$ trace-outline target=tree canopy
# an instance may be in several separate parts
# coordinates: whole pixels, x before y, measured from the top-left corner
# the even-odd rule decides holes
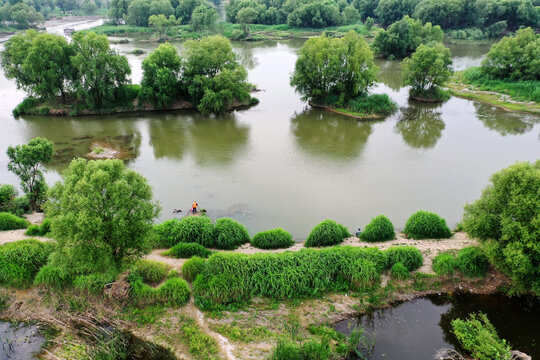
[[[450,52],[442,43],[438,43],[432,46],[428,46],[421,44],[416,50],[410,58],[406,58],[402,63],[403,81],[404,85],[411,85],[414,92],[424,93],[442,85],[449,80],[452,74],[451,66],[452,62]]]

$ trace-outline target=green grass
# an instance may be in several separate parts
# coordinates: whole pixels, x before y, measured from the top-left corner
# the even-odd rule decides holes
[[[416,247],[410,246],[394,246],[387,249],[385,253],[387,260],[387,267],[393,267],[396,263],[401,263],[410,271],[416,270],[423,265],[423,257],[420,251]]]
[[[97,34],[112,36],[110,35],[139,34],[153,34],[157,31],[153,28],[128,25],[119,25],[117,26],[104,24],[104,25],[97,26],[87,30],[78,31],[82,33],[93,32]]]
[[[446,224],[445,220],[436,214],[426,211],[420,210],[411,216],[407,221],[405,226],[404,233],[410,237],[416,239],[431,239],[448,238],[452,235],[450,230]]]
[[[212,337],[201,330],[193,319],[188,318],[184,316],[180,316],[179,320],[183,323],[180,328],[179,338],[188,345],[189,352],[193,357],[194,359],[201,360],[216,360],[221,358],[216,340]]]
[[[252,327],[243,325],[239,326],[234,320],[231,324],[220,324],[215,327],[215,331],[223,335],[229,339],[236,342],[242,342],[246,343],[263,340],[270,339],[276,335],[266,327],[262,326],[256,326]]]
[[[433,87],[428,90],[410,89],[410,97],[415,97],[421,100],[423,99],[433,101],[444,101],[448,100],[451,96],[451,91],[442,89],[438,87]]]
[[[486,274],[489,263],[487,256],[481,248],[474,246],[469,246],[459,250],[458,255],[456,261],[456,267],[465,275],[469,277],[482,277]]]
[[[199,257],[195,256],[185,262],[182,267],[182,274],[185,279],[191,282],[202,272],[205,266],[206,260]]]
[[[166,256],[171,256],[177,258],[190,258],[194,256],[197,256],[202,258],[206,258],[210,256],[213,252],[207,249],[203,246],[199,244],[195,243],[178,243],[170,249],[162,254]]]
[[[51,221],[47,219],[45,219],[41,225],[30,225],[25,233],[25,235],[30,236],[46,236],[51,230]]]
[[[37,240],[29,239],[5,244],[0,246],[0,284],[12,287],[26,287],[32,284],[35,276],[42,267],[46,264],[48,257],[53,250],[55,244],[48,242],[42,242]]]
[[[214,244],[213,235],[214,227],[211,220],[205,216],[190,216],[182,219],[174,219],[168,220],[158,225],[154,226],[154,231],[157,238],[157,243],[161,246],[168,248],[172,247],[180,242],[189,243],[197,243],[205,247],[212,247]]]
[[[183,279],[176,277],[168,278],[167,280],[157,287],[152,287],[145,283],[142,277],[137,272],[133,272],[128,276],[128,280],[131,286],[130,292],[133,302],[140,306],[160,304],[176,307],[184,306],[189,300],[191,295],[187,282]]]
[[[261,232],[255,235],[251,241],[251,245],[257,248],[264,249],[270,249],[287,248],[293,245],[294,242],[290,233],[280,228],[269,230]]]
[[[395,239],[394,227],[390,220],[384,215],[379,215],[371,220],[370,222],[360,234],[360,239],[369,242],[386,241]]]
[[[221,218],[215,221],[212,247],[219,249],[229,250],[233,250],[246,243],[249,243],[250,239],[247,229],[241,223],[229,218]]]
[[[25,219],[19,217],[10,213],[2,212],[0,214],[0,231],[11,230],[24,229],[28,227],[29,226],[29,222]]]
[[[111,269],[104,273],[99,273],[87,275],[81,275],[74,278],[73,282],[73,286],[77,289],[93,293],[99,293],[103,291],[106,284],[113,283],[116,279],[118,273],[115,269]]]
[[[345,238],[349,236],[349,232],[343,225],[339,224],[332,220],[327,219],[322,222],[313,228],[307,238],[305,244],[306,247],[314,247],[331,246],[336,245],[342,242]]]
[[[132,272],[137,274],[142,277],[143,281],[150,284],[156,284],[162,281],[166,277],[170,267],[166,264],[157,261],[147,260],[140,260],[134,264]]]
[[[410,277],[410,273],[407,267],[400,262],[398,262],[393,265],[391,269],[391,273],[392,277],[401,280],[405,280],[409,278]]]
[[[446,253],[441,253],[436,256],[433,260],[432,264],[432,268],[437,275],[451,275],[454,273],[456,266],[456,259],[454,255],[450,253],[444,252]]]

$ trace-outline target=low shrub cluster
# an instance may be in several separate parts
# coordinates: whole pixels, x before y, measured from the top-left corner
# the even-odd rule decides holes
[[[196,243],[178,243],[170,249],[164,253],[164,255],[179,258],[190,258],[194,256],[197,256],[202,258],[206,258],[210,256],[213,252],[201,245]]]
[[[390,220],[384,215],[379,215],[371,220],[369,224],[365,227],[364,231],[360,235],[360,239],[368,242],[372,242],[392,240],[395,238],[394,227]]]
[[[189,287],[186,281],[177,277],[173,277],[168,279],[157,287],[152,287],[145,283],[142,277],[136,273],[132,272],[128,277],[128,280],[131,286],[130,294],[134,302],[140,305],[161,304],[171,306],[183,306],[189,301],[190,295]]]
[[[433,238],[431,239],[447,238],[452,235],[450,230],[446,224],[445,220],[436,214],[426,211],[420,210],[411,216],[407,221],[405,226],[404,233],[410,237],[416,239],[424,239]]]
[[[39,241],[32,239],[27,240],[23,240],[6,244],[0,246],[0,284],[7,286],[18,287],[23,287],[31,285],[36,274],[47,261],[49,254],[53,251],[54,245],[53,243]]]
[[[134,264],[133,268],[132,273],[140,276],[145,283],[154,284],[161,282],[167,275],[169,269],[168,265],[157,261],[147,260],[139,260]]]
[[[393,277],[400,280],[404,280],[409,278],[410,276],[410,272],[407,267],[400,262],[399,262],[395,264],[394,264],[391,269],[391,273],[392,277]]]
[[[350,236],[350,234],[346,227],[331,220],[327,219],[322,222],[313,228],[307,238],[305,244],[306,247],[314,247],[329,246],[336,245],[340,243],[346,238]]]
[[[226,218],[222,218],[215,221],[212,247],[219,248],[217,249],[231,250],[235,249],[244,244],[249,242],[250,240],[249,234],[246,228],[242,224],[232,219]]]
[[[449,253],[439,253],[433,260],[432,264],[432,268],[437,275],[451,275],[454,273],[456,266],[456,260],[455,256]]]
[[[396,103],[386,94],[374,94],[368,95],[360,96],[350,100],[348,104],[348,109],[361,114],[367,114],[388,115],[394,113],[398,108]]]
[[[42,224],[38,225],[33,224],[29,226],[26,232],[25,231],[25,235],[32,236],[46,236],[51,230],[51,224],[50,220],[46,219],[45,219]]]
[[[104,288],[105,284],[111,283],[115,281],[118,275],[118,271],[114,268],[104,273],[97,273],[86,275],[82,275],[76,276],[73,280],[73,286],[77,289],[89,292],[96,293],[100,293]]]
[[[295,252],[264,254],[214,253],[204,264],[202,270],[193,283],[193,288],[196,304],[203,309],[214,309],[225,305],[244,302],[255,296],[263,296],[276,299],[292,299],[318,296],[329,291],[344,291],[351,288],[368,286],[377,281],[381,272],[392,267],[396,262],[401,262],[411,271],[422,265],[422,256],[419,250],[413,247],[391,247],[384,252],[376,248],[336,247],[321,250],[305,249]]]
[[[486,274],[489,263],[488,259],[484,251],[480,247],[474,246],[469,246],[459,250],[456,257],[454,254],[447,252],[439,254],[433,259],[432,267],[436,274],[441,275],[452,275],[457,268],[463,275],[470,277],[482,277]]]
[[[206,263],[205,259],[195,256],[185,262],[182,267],[182,274],[185,279],[191,282],[202,272],[204,268]]]
[[[26,220],[10,213],[3,212],[1,213],[0,214],[0,231],[11,230],[23,229],[28,227],[30,223]]]
[[[293,245],[294,242],[290,233],[280,228],[269,230],[261,232],[255,235],[251,241],[251,245],[257,248],[264,249],[272,249],[287,248]]]

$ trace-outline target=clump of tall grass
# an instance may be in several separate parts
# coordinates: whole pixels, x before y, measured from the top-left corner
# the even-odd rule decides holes
[[[384,251],[387,259],[387,266],[391,267],[398,263],[402,263],[410,272],[417,269],[423,265],[423,257],[420,251],[416,247],[410,246],[393,246]]]
[[[5,212],[1,212],[0,215],[0,231],[11,230],[23,229],[28,227],[30,223],[26,220],[10,213]]]
[[[450,230],[447,225],[445,220],[437,215],[437,214],[421,210],[411,216],[407,221],[405,226],[404,233],[410,237],[416,239],[422,239],[433,238],[431,239],[447,238],[452,235]]]
[[[97,273],[86,275],[82,275],[76,276],[73,280],[73,286],[77,289],[94,293],[100,293],[104,289],[105,285],[111,283],[115,281],[118,274],[118,270],[117,272],[116,269],[111,269],[104,273]]]
[[[189,243],[198,243],[206,247],[211,247],[214,245],[213,236],[213,229],[214,227],[211,220],[205,216],[190,216],[182,219],[174,219],[168,220],[161,224],[155,226],[154,231],[157,237],[157,243],[165,247],[169,248],[180,242]]]
[[[231,250],[235,249],[244,244],[250,241],[249,233],[243,225],[233,219],[227,218],[222,218],[215,221],[213,239],[213,244],[210,246],[218,249]]]
[[[35,276],[42,267],[46,264],[48,257],[53,250],[55,244],[48,242],[43,242],[33,239],[29,239],[5,244],[0,246],[0,284],[5,286],[16,287],[25,287],[31,285]]]
[[[398,262],[393,265],[391,269],[391,273],[392,277],[393,277],[400,280],[405,280],[409,278],[410,276],[410,272],[408,268],[400,262]]]
[[[203,246],[197,243],[178,243],[162,255],[171,256],[177,258],[190,258],[194,256],[199,256],[197,257],[205,258],[209,257],[213,252],[209,250]]]
[[[458,255],[456,261],[456,267],[465,275],[471,277],[482,277],[486,274],[489,262],[487,257],[483,250],[476,246],[469,246],[459,250]]]
[[[348,109],[361,114],[367,114],[388,115],[394,113],[398,108],[396,103],[390,99],[388,95],[384,94],[373,94],[371,95],[366,95],[360,96],[349,101],[348,105]]]
[[[42,223],[41,225],[33,225],[35,224],[30,225],[25,233],[25,235],[30,236],[46,236],[51,230],[51,222],[49,219],[45,219]]]
[[[185,262],[182,267],[182,274],[185,279],[191,282],[196,278],[196,276],[202,272],[205,266],[206,261],[202,258],[195,256]]]
[[[395,238],[394,227],[390,220],[384,215],[379,215],[371,220],[369,224],[365,227],[364,231],[360,235],[360,239],[368,242],[372,242],[392,240]]]
[[[47,264],[42,267],[36,275],[34,281],[34,285],[44,285],[59,288],[63,287],[71,283],[72,279],[71,274],[67,273],[64,269],[61,269],[51,264]]]
[[[432,268],[437,275],[451,275],[454,273],[456,266],[456,258],[452,253],[444,252],[446,253],[441,253],[436,256],[433,260],[432,264]]]
[[[145,283],[143,277],[135,272],[131,272],[127,278],[128,281],[131,287],[130,294],[134,302],[139,305],[144,305],[159,304],[171,306],[183,306],[188,302],[191,295],[187,282],[181,278],[175,277],[168,278],[168,279],[157,287],[152,287]]]
[[[251,241],[251,245],[257,248],[264,249],[270,249],[287,248],[293,245],[294,242],[290,233],[280,228],[269,230],[261,232],[255,235]]]
[[[155,284],[161,282],[166,276],[169,270],[169,265],[157,261],[149,260],[139,260],[134,264],[132,272],[138,274],[142,278],[145,283]]]
[[[335,221],[327,219],[322,222],[313,228],[307,238],[305,244],[306,247],[316,247],[337,245],[350,235],[348,229],[344,226],[335,222]]]
[[[215,253],[205,262],[203,270],[195,279],[193,287],[196,304],[204,309],[214,309],[225,305],[245,302],[257,295],[276,299],[294,299],[318,296],[330,291],[341,291],[362,286],[367,286],[377,281],[381,272],[388,268],[387,253],[375,248],[334,247],[320,250],[304,249],[298,252],[263,254]],[[406,249],[393,251],[392,259],[399,258],[402,262],[408,260],[406,255],[413,251]],[[418,252],[408,257],[420,256],[420,265],[422,262],[421,253],[414,248]],[[409,267],[414,268],[412,260],[409,259]]]

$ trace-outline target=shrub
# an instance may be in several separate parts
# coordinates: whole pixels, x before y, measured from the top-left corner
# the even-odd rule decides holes
[[[172,256],[178,258],[190,258],[193,256],[197,256],[202,258],[206,258],[210,256],[212,252],[201,245],[196,243],[179,243],[163,254],[167,256]]]
[[[206,261],[199,257],[195,256],[185,262],[182,267],[182,274],[185,279],[191,282],[197,277],[197,275],[201,273],[204,269]]]
[[[225,218],[220,218],[215,223],[213,237],[214,242],[212,246],[218,249],[233,250],[250,241],[249,233],[243,225],[233,219]]]
[[[431,238],[435,239],[442,238],[447,238],[451,236],[451,232],[447,225],[445,220],[440,217],[436,214],[426,211],[421,210],[412,215],[407,221],[405,226],[404,233],[410,237],[416,239],[422,239]]]
[[[169,269],[168,265],[157,261],[147,260],[140,260],[133,266],[133,272],[137,274],[142,278],[145,283],[155,284],[161,282],[166,276]]]
[[[360,258],[349,264],[345,267],[344,274],[345,278],[352,283],[355,287],[364,287],[370,285],[379,279],[379,272],[376,265],[371,260],[364,258]]]
[[[360,238],[365,241],[371,242],[393,240],[395,237],[393,224],[391,222],[387,217],[383,215],[379,215],[371,220],[369,224],[365,227],[364,231],[360,234]]]
[[[156,301],[160,303],[165,304],[172,306],[181,306],[185,304],[189,301],[191,295],[188,284],[182,279],[177,277],[175,278],[171,278],[167,280],[155,290],[156,292]]]
[[[179,277],[179,272],[175,269],[171,269],[167,274],[166,279],[174,278]]]
[[[331,349],[328,339],[323,339],[319,342],[310,339],[301,344],[297,344],[281,340],[279,341],[270,358],[272,360],[310,360],[314,359],[321,360],[329,360],[335,358],[336,354]]]
[[[536,294],[540,294],[540,249],[537,245],[540,237],[540,194],[538,190],[540,186],[540,160],[534,164],[526,163],[517,163],[493,175],[490,180],[491,184],[483,191],[479,200],[465,206],[463,225],[465,230],[470,236],[479,238],[487,245],[489,257],[504,273],[512,278],[514,284],[525,289],[532,289]]]
[[[0,246],[0,284],[7,286],[18,287],[25,287],[31,284],[36,274],[47,261],[48,256],[53,251],[53,243],[47,243],[32,239],[28,240],[23,240],[6,244]]]
[[[13,205],[14,199],[15,199],[17,195],[17,191],[14,186],[10,185],[0,185],[0,212],[12,212]]]
[[[49,219],[45,219],[41,225],[33,225],[35,224],[30,225],[25,233],[25,235],[32,236],[46,236],[51,230],[51,223]]]
[[[97,293],[101,292],[104,288],[106,284],[111,283],[115,281],[118,274],[115,268],[113,271],[109,271],[105,273],[98,273],[87,275],[81,275],[74,278],[73,283],[74,287],[78,289],[90,292]]]
[[[322,222],[313,228],[307,238],[305,244],[306,247],[311,247],[330,246],[335,245],[340,243],[348,236],[344,236],[344,231],[343,226],[337,223],[332,220],[327,219]]]
[[[23,214],[27,214],[31,212],[30,204],[29,200],[27,196],[22,196],[14,199],[13,206],[11,212],[18,216],[22,216]]]
[[[287,248],[293,245],[294,242],[290,233],[280,228],[276,228],[276,229],[260,232],[253,237],[251,244],[255,247],[262,249],[270,249]]]
[[[441,275],[451,275],[454,273],[456,266],[456,257],[449,253],[440,253],[433,259],[432,268],[436,274]]]
[[[385,252],[388,261],[387,266],[390,267],[394,266],[397,263],[401,263],[410,271],[416,270],[423,265],[423,257],[420,251],[416,248],[412,246],[395,246],[388,248]]]
[[[10,230],[23,229],[28,227],[30,223],[26,220],[22,218],[16,216],[10,213],[2,212],[4,213],[0,213],[0,231]]]
[[[388,115],[394,113],[398,108],[397,104],[386,94],[373,94],[371,95],[362,95],[357,97],[350,100],[348,104],[348,109],[361,114],[367,114]]]
[[[485,254],[479,247],[474,246],[471,246],[460,249],[456,261],[456,267],[465,275],[471,277],[481,277],[485,276],[487,270],[488,262],[487,256]]]
[[[205,216],[188,216],[181,220],[175,219],[169,220],[159,225],[154,228],[158,238],[158,242],[170,248],[180,242],[189,243],[198,243],[206,247],[211,247],[214,245],[213,236],[213,225],[210,219]]]
[[[462,347],[471,353],[475,359],[482,360],[507,359],[511,359],[511,350],[509,345],[504,339],[500,339],[494,327],[489,321],[485,314],[480,313],[478,314],[473,314],[466,320],[456,319],[451,322],[453,331]]]
[[[47,264],[41,268],[35,277],[34,282],[35,285],[43,285],[55,287],[59,288],[67,285],[72,282],[71,275],[63,270],[50,264]]]
[[[410,277],[410,273],[407,267],[400,262],[396,262],[392,267],[391,270],[391,274],[394,278],[402,280],[408,279]]]

